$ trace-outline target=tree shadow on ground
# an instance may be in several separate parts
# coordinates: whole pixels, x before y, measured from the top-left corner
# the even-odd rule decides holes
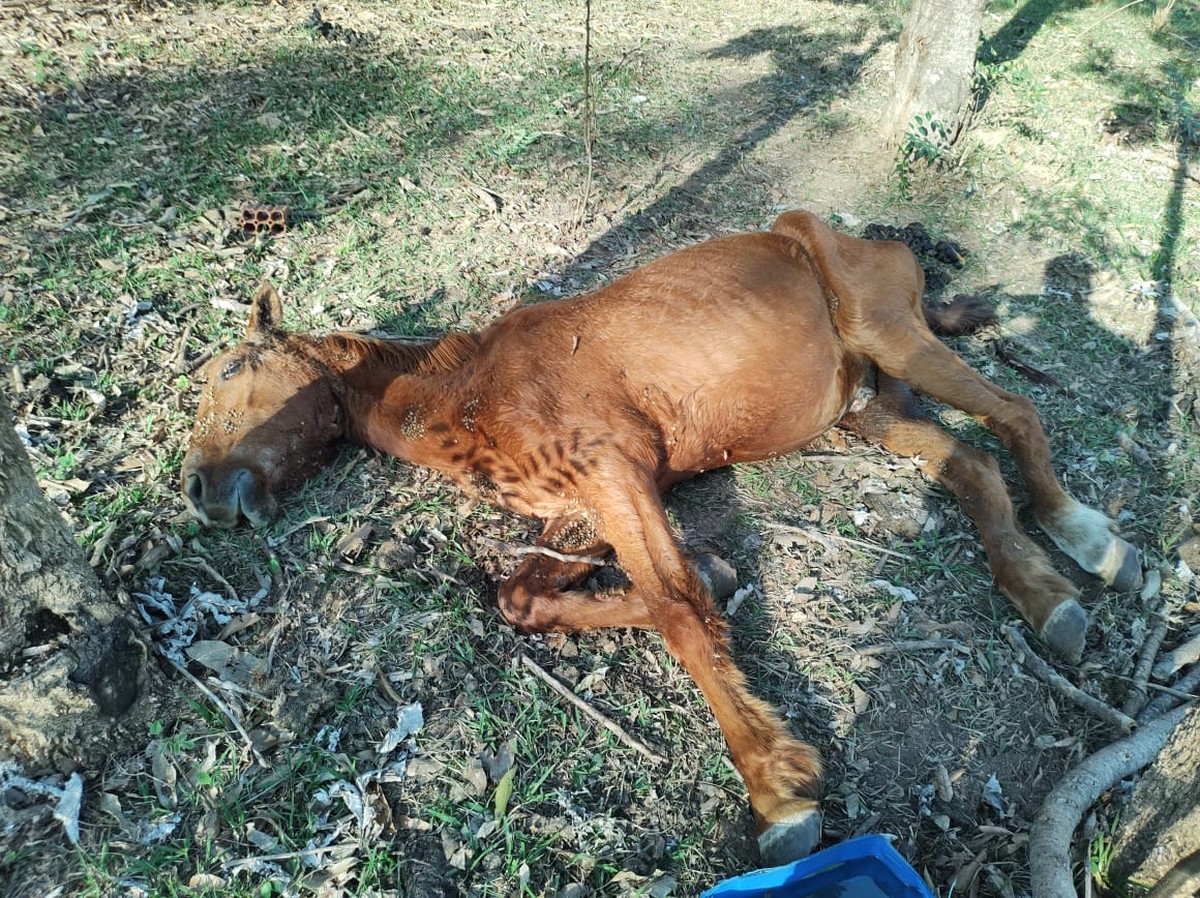
[[[1078,9],[1091,5],[1087,0],[1027,0],[1022,6],[1014,12],[1008,21],[990,37],[982,42],[978,55],[978,61],[986,64],[999,65],[1018,58],[1041,29],[1055,13]]]
[[[339,181],[387,163],[394,176],[412,175],[419,156],[452,145],[486,120],[474,110],[488,85],[464,83],[459,97],[446,98],[438,88],[438,73],[426,63],[403,54],[316,44],[272,56],[266,51],[217,69],[206,59],[184,67],[127,76],[102,76],[61,86],[33,104],[27,96],[0,95],[0,102],[21,109],[32,119],[29,155],[10,170],[3,184],[10,196],[65,191],[107,175],[148,183],[155,179],[178,183],[179,197],[202,210],[239,194],[271,202],[314,204],[337,198]],[[372,129],[375,158],[331,157],[321,171],[288,164],[288,142],[295,143],[291,156],[303,155],[302,145],[334,148],[340,138],[360,128]],[[99,120],[103,134],[94,135]]]
[[[701,118],[716,118],[715,110],[722,106],[738,108],[741,130],[727,139],[681,183],[671,187],[646,206],[622,218],[575,256],[561,272],[572,290],[586,288],[602,278],[611,280],[614,262],[645,257],[647,244],[663,249],[677,245],[679,234],[712,234],[712,220],[719,217],[728,228],[731,205],[735,216],[753,221],[759,218],[768,194],[764,186],[747,181],[741,168],[754,151],[791,121],[801,117],[815,121],[851,89],[868,60],[894,35],[879,33],[866,49],[848,49],[850,36],[794,26],[755,29],[708,53],[709,59],[747,59],[767,53],[774,70],[748,84],[716,90]],[[619,130],[601,133],[600,141],[617,145],[638,137]]]

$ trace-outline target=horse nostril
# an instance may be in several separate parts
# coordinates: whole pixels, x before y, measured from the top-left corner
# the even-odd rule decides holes
[[[205,490],[205,482],[202,474],[198,472],[194,472],[187,475],[185,482],[185,494],[195,507],[203,507],[203,503]]]

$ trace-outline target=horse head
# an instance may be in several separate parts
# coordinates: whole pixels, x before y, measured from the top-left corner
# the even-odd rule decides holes
[[[201,395],[196,420],[181,470],[181,488],[188,510],[205,525],[233,526],[243,517],[253,526],[263,526],[275,516],[278,493],[328,462],[344,429],[335,379],[314,353],[311,341],[283,330],[280,296],[265,282],[254,298],[244,341],[213,359],[205,368],[207,382]]]

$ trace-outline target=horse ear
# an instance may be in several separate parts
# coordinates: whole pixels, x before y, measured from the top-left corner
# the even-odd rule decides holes
[[[275,331],[282,329],[282,321],[283,315],[280,297],[272,285],[264,280],[252,301],[246,336],[251,337],[259,333]]]

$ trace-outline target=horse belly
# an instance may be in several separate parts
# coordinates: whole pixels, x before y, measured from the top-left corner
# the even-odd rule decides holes
[[[669,480],[682,479],[690,474],[734,463],[757,460],[786,454],[808,443],[835,424],[845,412],[862,379],[863,362],[839,342],[830,327],[827,331],[818,326],[799,338],[761,341],[756,352],[746,352],[738,365],[714,365],[714,378],[680,393],[672,413],[662,421]],[[737,337],[732,336],[720,346],[696,347],[701,358],[706,348],[726,359]]]
[[[516,421],[595,432],[601,443],[630,438],[650,426],[662,453],[660,474],[672,481],[720,465],[784,454],[813,439],[840,419],[858,385],[862,364],[835,333],[825,293],[805,260],[792,253],[792,243],[775,235],[760,234],[720,239],[662,259],[587,297],[525,307],[507,315],[483,341],[496,352],[490,371]]]

